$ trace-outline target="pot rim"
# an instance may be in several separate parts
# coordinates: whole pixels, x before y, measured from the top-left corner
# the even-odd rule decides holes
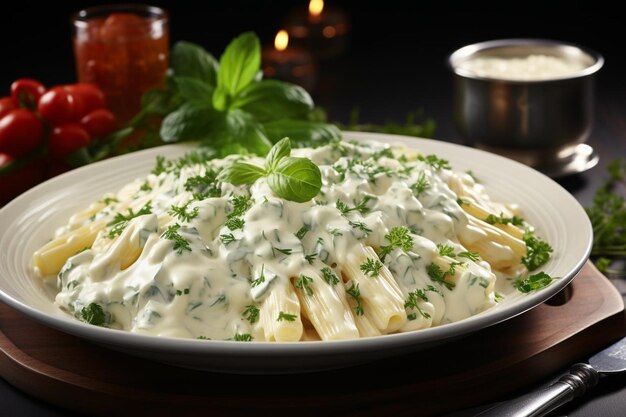
[[[470,79],[501,82],[516,84],[535,84],[558,81],[582,78],[591,76],[601,69],[604,64],[604,57],[594,50],[572,43],[547,39],[531,38],[507,38],[480,42],[464,46],[454,51],[448,55],[446,62],[449,69],[455,74],[461,77]],[[592,59],[593,63],[578,71],[570,75],[562,76],[558,76],[536,80],[515,80],[477,75],[473,72],[459,67],[459,64],[469,59],[474,55],[487,50],[508,47],[524,47],[535,47],[551,48],[574,51],[579,54],[586,55]]]

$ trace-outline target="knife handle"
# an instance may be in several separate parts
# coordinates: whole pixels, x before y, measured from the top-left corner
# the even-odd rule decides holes
[[[569,373],[561,377],[557,382],[546,388],[539,389],[510,401],[508,401],[477,415],[481,417],[536,417],[543,416],[575,398],[584,394],[588,388],[595,386],[599,379],[599,374],[594,368],[587,364],[583,363],[577,363],[570,368]]]

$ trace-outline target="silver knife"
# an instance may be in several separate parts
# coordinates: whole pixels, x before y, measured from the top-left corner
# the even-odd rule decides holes
[[[581,396],[590,388],[597,384],[601,376],[619,373],[626,371],[626,337],[616,343],[591,357],[587,363],[577,363],[570,368],[568,373],[560,378],[557,382],[546,388],[539,389],[516,399],[509,401],[478,414],[477,417],[536,417],[543,416],[575,398]]]

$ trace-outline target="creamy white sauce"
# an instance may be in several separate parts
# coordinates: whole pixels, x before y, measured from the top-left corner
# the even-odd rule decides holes
[[[555,56],[536,54],[532,54],[524,57],[513,57],[509,58],[493,57],[478,57],[469,59],[462,62],[458,65],[459,68],[471,72],[477,76],[507,80],[544,80],[572,76],[584,69],[586,65],[580,61],[570,60]]]
[[[351,253],[362,244],[378,249],[389,243],[385,236],[395,226],[409,227],[413,241],[411,250],[393,249],[383,261],[405,296],[417,289],[425,291],[427,299],[419,302],[424,315],[407,329],[432,326],[461,320],[495,305],[493,286],[494,277],[488,262],[463,260],[464,271],[453,288],[434,281],[426,270],[438,253],[437,244],[452,245],[458,253],[464,250],[457,235],[468,223],[467,215],[457,202],[457,196],[448,186],[449,177],[457,175],[472,186],[472,191],[486,198],[483,187],[447,169],[435,169],[424,162],[413,159],[402,162],[386,156],[386,145],[340,143],[313,149],[295,149],[292,154],[309,157],[320,166],[323,182],[321,192],[311,202],[299,203],[277,198],[262,178],[250,186],[217,185],[217,196],[197,199],[184,187],[188,179],[221,169],[235,157],[184,167],[177,173],[151,174],[126,186],[91,218],[75,218],[57,235],[101,219],[112,219],[116,213],[126,213],[129,207],[139,208],[150,202],[152,213],[133,218],[118,237],[107,237],[111,227],[101,232],[93,246],[68,259],[58,277],[57,305],[80,319],[86,306],[97,304],[105,313],[104,326],[150,335],[231,340],[237,334],[251,334],[254,340],[265,340],[261,322],[252,323],[244,315],[247,305],[261,306],[270,294],[284,292],[303,271],[318,271],[328,267],[340,278]],[[239,216],[244,227],[231,230],[225,223],[233,214],[235,198],[249,199],[249,207]],[[174,241],[163,236],[168,227],[177,223],[179,235],[188,242],[189,250],[175,251]],[[171,207],[187,204],[187,212],[197,209],[197,216],[188,222],[172,216]],[[335,206],[338,199],[351,208],[364,201],[366,209],[343,213]],[[327,316],[338,322],[348,319],[346,311],[329,311]],[[421,177],[429,184],[418,196],[411,188]],[[307,325],[303,339],[315,338],[315,332]],[[133,261],[127,267],[118,259],[124,255]],[[136,260],[132,260],[130,246],[140,252]],[[296,235],[304,227],[309,230],[301,239]],[[262,165],[263,159],[253,157],[248,161]],[[260,285],[254,284],[262,275],[264,279]],[[337,293],[346,300],[342,290]]]

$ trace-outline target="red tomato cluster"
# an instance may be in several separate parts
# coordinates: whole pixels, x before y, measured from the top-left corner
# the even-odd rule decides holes
[[[65,160],[72,153],[87,146],[94,140],[105,136],[116,129],[116,118],[105,106],[105,98],[103,93],[96,85],[84,83],[56,86],[48,90],[38,80],[28,79],[18,79],[11,86],[11,96],[0,98],[0,204],[7,202],[18,194],[49,176],[63,171]]]

